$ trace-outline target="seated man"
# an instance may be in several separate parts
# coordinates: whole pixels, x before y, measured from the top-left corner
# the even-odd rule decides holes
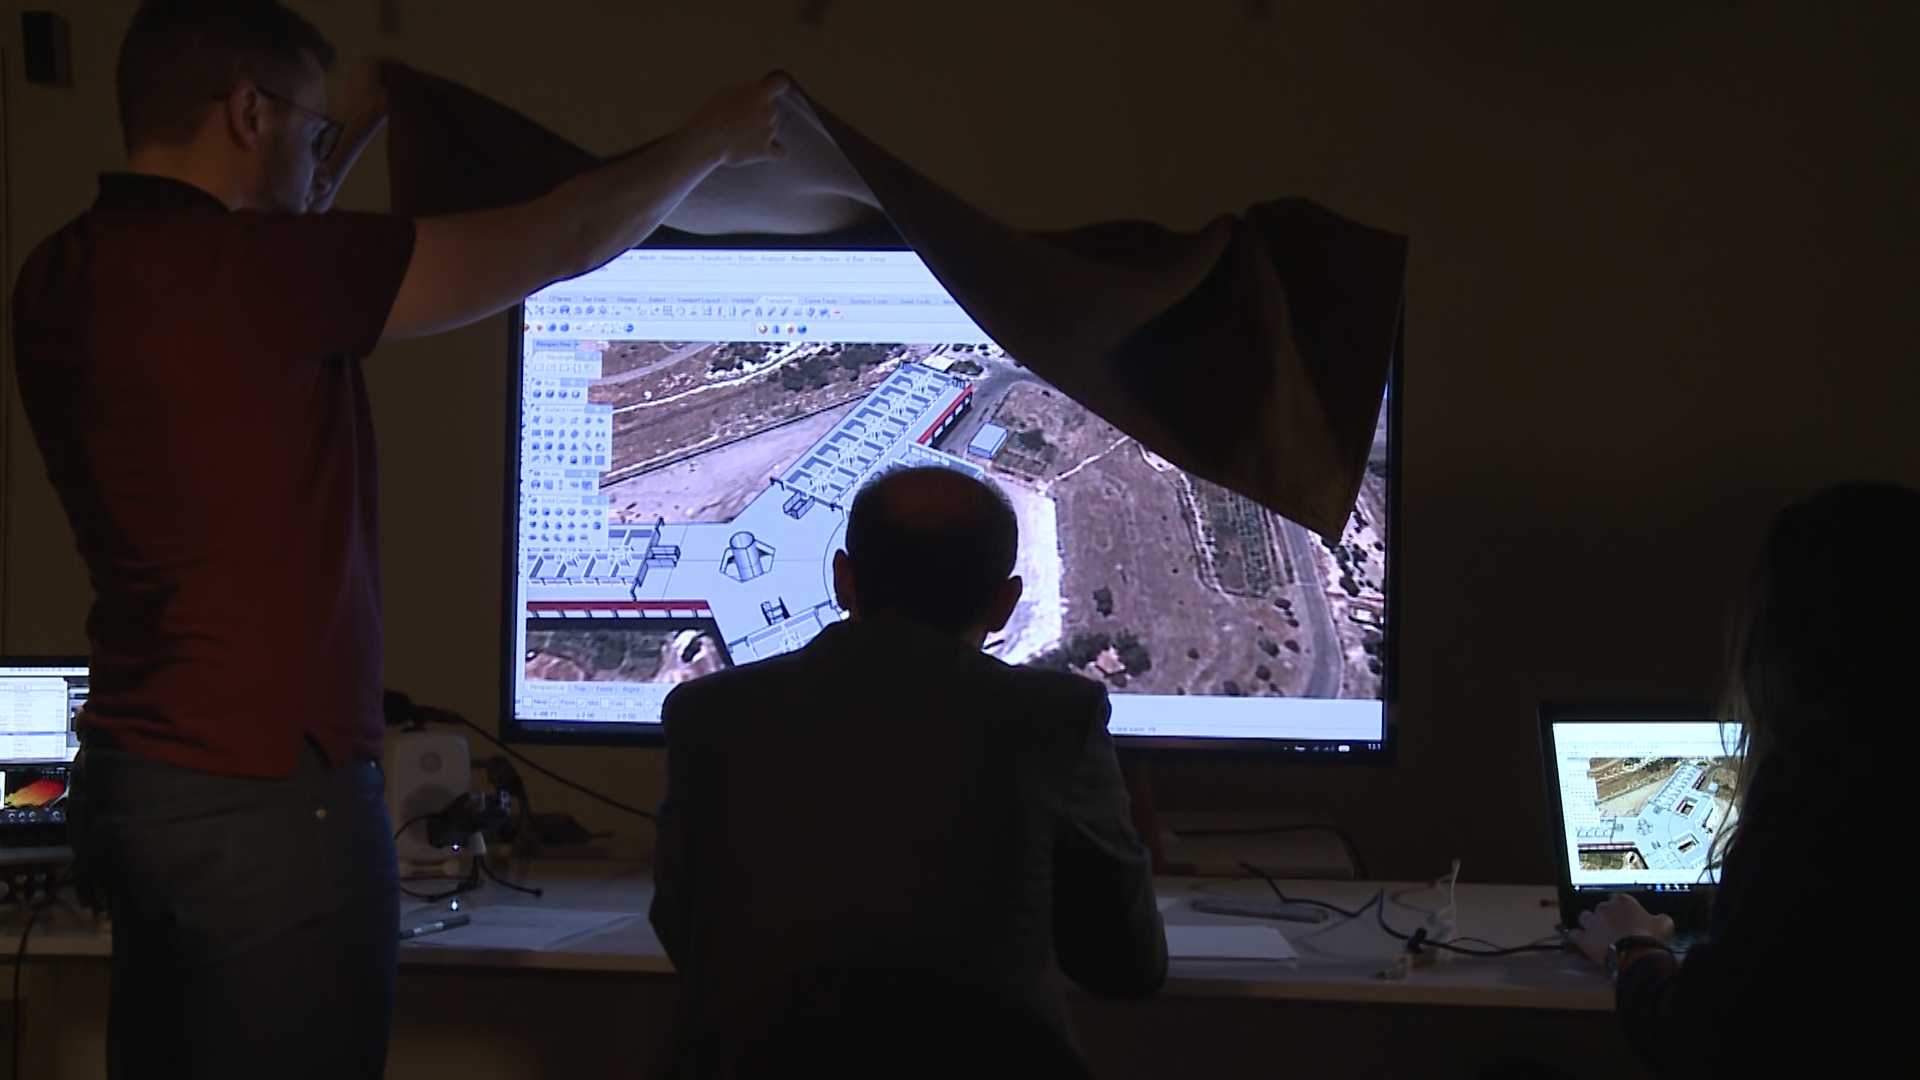
[[[724,1035],[743,1005],[813,973],[877,962],[948,974],[1002,1000],[1071,1047],[1071,1030],[1051,964],[1096,995],[1149,996],[1163,983],[1168,959],[1146,851],[1130,825],[1128,801],[1108,731],[1105,687],[1075,675],[1009,666],[981,652],[986,635],[1005,626],[1021,594],[1015,515],[999,491],[953,470],[927,467],[888,472],[861,491],[850,510],[845,549],[833,561],[835,596],[851,618],[826,629],[800,651],[683,684],[665,701],[668,789],[659,813],[652,922],[682,978],[678,1041],[685,1046]]]

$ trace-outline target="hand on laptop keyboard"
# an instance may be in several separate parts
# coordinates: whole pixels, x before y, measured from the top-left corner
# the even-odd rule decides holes
[[[1581,913],[1578,926],[1569,932],[1568,940],[1597,963],[1601,962],[1609,945],[1622,938],[1632,935],[1648,935],[1667,940],[1673,939],[1675,929],[1673,919],[1666,915],[1651,915],[1633,897],[1622,894],[1613,896],[1589,911]]]

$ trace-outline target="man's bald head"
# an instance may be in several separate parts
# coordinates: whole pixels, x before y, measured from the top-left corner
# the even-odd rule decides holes
[[[1006,591],[1017,555],[1018,525],[1010,504],[996,488],[955,470],[941,467],[918,467],[888,472],[864,487],[855,499],[848,520],[845,554],[855,606],[861,616],[906,618],[948,632],[961,632],[994,619],[996,606]]]

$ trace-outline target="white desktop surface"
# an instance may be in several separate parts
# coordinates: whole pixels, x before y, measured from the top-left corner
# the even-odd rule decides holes
[[[1173,961],[1163,996],[1295,1000],[1382,1005],[1436,1005],[1605,1012],[1613,1008],[1612,990],[1599,971],[1582,957],[1567,953],[1536,953],[1489,959],[1455,956],[1441,965],[1415,968],[1405,979],[1382,979],[1401,947],[1380,929],[1371,912],[1362,920],[1333,919],[1319,924],[1244,919],[1196,912],[1190,902],[1204,896],[1271,897],[1264,884],[1253,880],[1162,878],[1156,882],[1168,925],[1222,925],[1251,922],[1278,927],[1298,954],[1298,960]],[[490,884],[465,898],[467,904],[633,913],[642,916],[543,950],[475,948],[410,942],[400,949],[401,971],[480,970],[668,976],[673,968],[644,917],[652,895],[651,868],[642,862],[537,862],[522,883],[543,887],[546,896],[536,900]],[[1523,944],[1551,935],[1558,913],[1550,887],[1463,884],[1458,889],[1459,934],[1482,937],[1503,945]],[[1445,899],[1439,890],[1401,883],[1287,881],[1280,883],[1291,899],[1314,898],[1353,909],[1385,887],[1388,921],[1402,933],[1414,930]],[[43,915],[28,944],[30,961],[103,959],[109,954],[110,936],[75,913]],[[0,922],[0,934],[18,933],[17,918]],[[428,906],[409,901],[402,913],[420,911]]]

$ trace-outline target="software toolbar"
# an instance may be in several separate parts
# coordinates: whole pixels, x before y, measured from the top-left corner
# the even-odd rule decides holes
[[[911,252],[848,253],[830,258],[812,253],[755,252],[721,253],[630,252],[588,277],[557,284],[529,298],[522,312],[528,332],[568,340],[615,338],[702,341],[803,340],[858,342],[940,341],[985,341],[989,340]],[[751,279],[752,288],[727,288]]]

